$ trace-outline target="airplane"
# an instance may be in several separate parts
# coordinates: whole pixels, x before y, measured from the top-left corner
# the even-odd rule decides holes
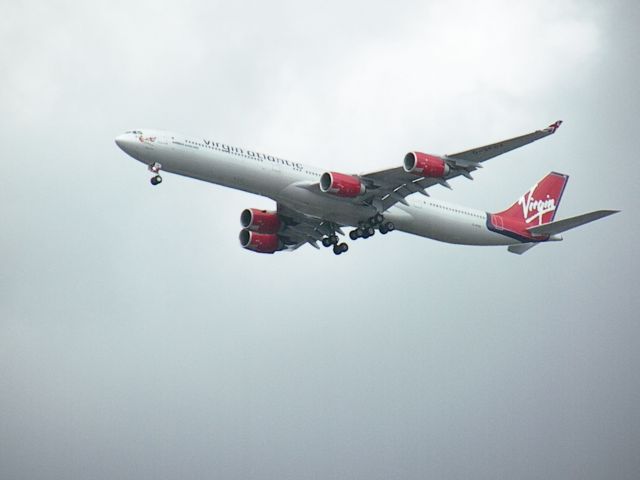
[[[453,154],[437,155],[413,151],[406,154],[401,165],[364,174],[348,174],[324,170],[297,162],[208,139],[153,129],[130,130],[116,137],[116,145],[130,156],[146,165],[152,174],[151,185],[162,183],[161,170],[267,197],[276,202],[276,210],[249,208],[242,211],[240,218],[242,228],[239,238],[242,247],[255,252],[271,254],[280,251],[291,251],[307,244],[319,249],[318,241],[339,256],[350,248],[340,237],[347,226],[352,228],[348,234],[351,240],[371,238],[376,232],[383,234],[396,230],[454,244],[507,246],[509,253],[522,254],[540,243],[563,240],[560,233],[618,212],[614,210],[600,210],[557,221],[555,215],[568,180],[568,175],[550,172],[503,212],[492,213],[448,203],[431,197],[427,190],[437,185],[452,189],[449,180],[460,177],[473,180],[471,173],[482,167],[485,161],[555,133],[563,121],[557,121],[546,128],[506,140]]]

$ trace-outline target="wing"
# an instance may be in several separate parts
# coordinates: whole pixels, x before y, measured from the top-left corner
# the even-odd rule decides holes
[[[323,237],[337,233],[344,235],[340,225],[326,220],[308,215],[289,207],[282,203],[277,203],[277,209],[278,215],[285,225],[279,235],[284,243],[287,250],[294,250],[307,243],[318,249],[317,241],[321,241]]]
[[[548,126],[547,128],[517,137],[492,144],[453,154],[448,155],[445,157],[459,160],[477,162],[481,162],[531,143],[554,133],[561,125],[563,121],[559,120]]]
[[[438,184],[451,189],[448,180],[461,176],[474,180],[470,173],[482,167],[481,163],[489,159],[523,146],[552,134],[558,129],[563,121],[557,121],[544,129],[510,139],[457,153],[446,155],[442,157],[450,168],[449,173],[442,178],[424,177],[418,177],[414,174],[406,172],[402,167],[398,167],[364,174],[358,176],[368,188],[361,200],[365,203],[373,205],[380,211],[385,211],[397,202],[407,204],[405,197],[414,193],[419,193],[428,196],[426,189]]]

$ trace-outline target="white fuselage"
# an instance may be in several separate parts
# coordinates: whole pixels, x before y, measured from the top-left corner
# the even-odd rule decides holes
[[[161,170],[268,197],[308,215],[345,225],[356,226],[376,213],[375,208],[359,204],[356,199],[350,200],[304,187],[318,182],[324,170],[269,155],[216,142],[163,131],[145,130],[123,134],[116,139],[116,143],[129,155],[147,165],[160,164]],[[428,197],[414,195],[405,199],[409,205],[396,204],[384,212],[385,219],[393,222],[398,230],[445,242],[472,245],[512,245],[519,241],[487,229],[487,212],[455,205]]]

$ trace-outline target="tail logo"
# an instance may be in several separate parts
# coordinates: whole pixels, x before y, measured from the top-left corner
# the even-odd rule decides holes
[[[523,196],[519,199],[517,203],[522,206],[523,213],[523,217],[526,223],[529,224],[537,219],[540,226],[542,223],[544,214],[555,211],[556,208],[555,199],[547,195],[545,200],[539,200],[534,198],[534,193],[538,185],[536,184]]]

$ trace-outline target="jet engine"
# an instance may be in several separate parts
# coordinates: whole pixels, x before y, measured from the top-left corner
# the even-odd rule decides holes
[[[365,191],[365,186],[358,178],[353,176],[334,172],[324,172],[320,179],[320,190],[325,193],[330,193],[342,197],[353,198],[363,194]]]
[[[239,239],[242,247],[259,253],[267,253],[271,254],[283,248],[284,246],[277,234],[267,234],[254,232],[245,228],[240,232]]]
[[[445,176],[449,173],[450,169],[449,165],[441,158],[436,156],[419,152],[410,152],[404,156],[404,169],[407,173],[411,173],[425,177],[441,177]]]
[[[267,211],[251,208],[249,209],[245,209],[241,214],[240,219],[242,227],[251,231],[263,234],[274,234],[278,232],[281,226],[281,222],[276,212]]]

